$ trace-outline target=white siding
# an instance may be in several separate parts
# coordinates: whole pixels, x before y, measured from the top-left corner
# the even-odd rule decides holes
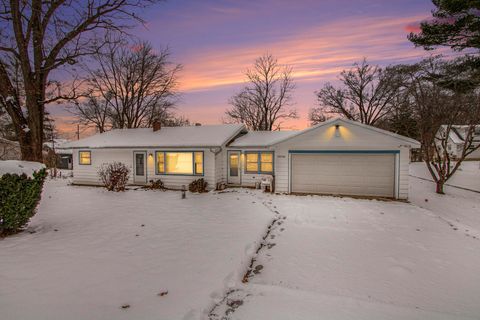
[[[465,158],[468,159],[469,159],[474,160],[472,159],[479,160],[480,158],[480,148],[477,149]]]
[[[401,145],[401,141],[394,138],[369,129],[345,123],[342,123],[339,130],[339,136],[336,136],[336,130],[334,125],[316,129],[297,136],[278,145],[274,146],[275,156],[275,192],[288,193],[290,181],[289,174],[289,150],[400,150],[398,167],[399,173],[399,179],[398,184],[399,190],[399,199],[408,199],[409,148]]]
[[[192,181],[203,177],[208,184],[208,189],[214,189],[216,185],[216,176],[215,155],[208,149],[201,148],[177,149],[170,148],[168,149],[80,149],[82,150],[91,151],[92,165],[79,165],[78,158],[79,149],[74,149],[73,156],[73,166],[74,174],[73,183],[82,184],[96,185],[100,184],[97,173],[99,168],[103,163],[107,163],[115,161],[119,161],[125,163],[132,171],[133,169],[133,151],[146,151],[147,155],[147,181],[158,179],[162,180],[166,187],[178,189],[185,185],[187,186]],[[164,151],[162,150],[175,151],[204,151],[204,175],[157,175],[155,168],[155,151]],[[133,184],[133,171],[132,172],[129,180],[129,184]]]
[[[216,182],[219,183],[226,183],[227,181],[227,152],[226,148],[222,148],[222,151],[218,153],[215,157],[215,168]]]
[[[133,151],[125,149],[73,149],[73,183],[77,184],[100,185],[101,183],[98,176],[98,171],[102,164],[117,161],[126,164],[132,171],[133,155]],[[91,165],[79,165],[79,151],[91,151]],[[129,181],[129,185],[133,183],[133,176],[131,173]]]

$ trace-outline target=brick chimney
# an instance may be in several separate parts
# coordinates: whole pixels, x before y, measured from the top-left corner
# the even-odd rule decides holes
[[[153,131],[155,132],[160,130],[161,128],[161,122],[157,119],[156,118],[153,122]]]

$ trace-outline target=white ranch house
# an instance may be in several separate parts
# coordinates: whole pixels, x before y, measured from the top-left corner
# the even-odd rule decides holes
[[[97,172],[101,164],[117,161],[127,164],[133,170],[129,183],[133,185],[142,185],[159,178],[170,188],[179,188],[201,177],[207,181],[210,190],[223,183],[229,186],[254,186],[265,176],[274,176],[274,192],[282,193],[329,194],[342,195],[384,197],[399,199],[408,199],[409,156],[410,148],[420,146],[415,140],[356,122],[342,119],[334,119],[301,131],[248,132],[242,124],[236,124],[178,127],[130,129],[119,129],[72,142],[67,146],[73,148],[73,159],[74,183],[93,185],[100,184]]]

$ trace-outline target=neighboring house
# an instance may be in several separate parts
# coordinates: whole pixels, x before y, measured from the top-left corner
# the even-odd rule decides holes
[[[0,137],[0,160],[20,160],[21,158],[21,151],[19,143],[15,141],[13,141],[6,139]]]
[[[104,163],[120,161],[131,167],[132,173],[129,183],[141,185],[160,178],[167,187],[179,188],[202,176],[213,190],[220,182],[233,186],[254,186],[265,176],[273,176],[275,191],[281,193],[304,193],[383,197],[408,199],[409,152],[411,147],[418,147],[419,143],[412,139],[353,121],[341,119],[333,119],[301,131],[248,132],[242,124],[161,128],[147,129],[118,129],[70,143],[65,146],[73,149],[74,184],[99,184],[98,169]]]
[[[453,159],[459,158],[462,153],[468,131],[469,126],[465,125],[456,125],[451,127],[447,143],[447,148],[448,152]],[[480,125],[476,126],[473,138],[473,147],[477,147],[480,143]],[[480,160],[480,148],[478,148],[467,156],[466,159],[475,160]],[[444,137],[446,131],[447,125],[442,125],[439,130],[437,134],[438,137]],[[440,145],[437,146],[441,149]]]
[[[67,169],[71,170],[73,167],[73,162],[72,155],[73,153],[71,148],[65,148],[62,146],[69,142],[65,139],[54,139],[54,141],[50,141],[44,142],[43,147],[44,150],[47,154],[51,150],[56,154],[57,158],[57,169]]]

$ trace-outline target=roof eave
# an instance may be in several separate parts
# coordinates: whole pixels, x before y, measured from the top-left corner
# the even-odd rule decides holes
[[[277,145],[293,138],[304,134],[321,127],[333,124],[337,122],[341,122],[348,123],[354,125],[380,133],[405,142],[408,142],[411,147],[419,147],[422,145],[417,140],[413,139],[400,135],[381,129],[361,123],[356,121],[340,118],[334,118],[321,123],[311,127],[291,136],[281,140],[275,143],[274,145]]]

